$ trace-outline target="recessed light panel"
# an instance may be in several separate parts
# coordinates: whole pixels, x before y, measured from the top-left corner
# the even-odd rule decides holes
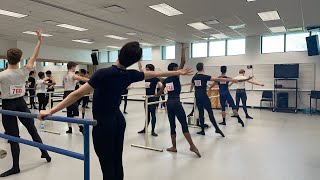
[[[182,12],[172,7],[165,3],[163,3],[161,4],[149,6],[150,8],[154,9],[154,10],[159,12],[168,16],[174,16],[183,14]]]
[[[30,31],[27,31],[23,32],[24,34],[37,35],[36,32]],[[53,35],[42,33],[42,36],[45,37],[49,37],[53,36]]]
[[[82,43],[87,44],[91,44],[95,43],[87,39],[79,39],[77,40],[71,40],[74,42]]]
[[[194,28],[198,30],[202,30],[211,29],[211,27],[206,25],[207,24],[205,24],[201,22],[195,22],[197,23],[192,23],[186,24],[189,26]]]
[[[262,12],[258,13],[258,14],[263,21],[267,21],[278,20],[280,19],[279,13],[276,11],[269,11],[265,12]]]
[[[286,32],[287,31],[285,27],[284,26],[281,26],[277,27],[271,27],[269,28],[271,32],[272,31],[274,33]]]
[[[18,18],[22,18],[27,16],[29,15],[26,15],[18,13],[5,10],[0,9],[0,15],[2,15]]]
[[[105,35],[105,37],[106,37],[119,40],[126,40],[127,38],[122,37],[114,35]]]
[[[81,27],[79,27],[67,24],[60,24],[56,26],[60,27],[65,28],[78,31],[86,31],[89,30]]]
[[[229,38],[229,37],[223,34],[212,34],[211,36],[217,39],[224,39]]]

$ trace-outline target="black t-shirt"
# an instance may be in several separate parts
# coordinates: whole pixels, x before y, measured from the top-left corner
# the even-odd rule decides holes
[[[103,118],[109,113],[113,113],[114,111],[119,109],[121,97],[122,92],[127,89],[130,84],[136,82],[144,80],[144,73],[134,70],[127,70],[121,69],[113,65],[113,66],[106,68],[101,69],[94,73],[90,79],[88,83],[95,89],[93,97],[93,107],[92,109],[94,118],[98,120],[98,119]]]
[[[230,93],[229,90],[229,82],[227,81],[223,81],[225,82],[218,82],[219,87],[219,91],[220,95],[225,95],[229,93]],[[228,78],[230,77],[224,76],[220,76],[217,78]]]
[[[153,78],[145,80],[146,95],[155,95],[156,89],[158,82],[160,82],[159,78]]]
[[[192,79],[192,83],[194,84],[195,88],[195,96],[198,98],[205,96],[207,96],[207,82],[211,80],[211,76],[206,75],[202,74],[196,74]]]
[[[35,86],[35,78],[31,77],[29,77],[28,80],[29,84],[30,82],[29,88],[34,88]]]
[[[54,91],[54,90],[53,86],[51,89],[51,85],[48,85],[48,89],[47,87],[48,92],[53,91]],[[53,83],[52,79],[47,79],[47,83]]]
[[[166,78],[163,83],[163,85],[167,88],[168,94],[168,98],[179,98],[180,96],[181,90],[181,86],[179,76],[173,76]]]

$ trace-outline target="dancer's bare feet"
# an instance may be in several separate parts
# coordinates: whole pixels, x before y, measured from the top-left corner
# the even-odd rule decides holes
[[[177,149],[173,147],[169,148],[167,148],[167,149],[168,152],[172,152],[176,153],[177,151]]]
[[[198,157],[201,157],[201,155],[199,151],[196,147],[190,147],[190,151],[195,152],[193,153],[197,154]]]

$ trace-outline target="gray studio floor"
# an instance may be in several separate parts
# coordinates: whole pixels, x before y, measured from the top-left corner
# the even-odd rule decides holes
[[[247,127],[243,128],[232,118],[228,118],[228,125],[222,128],[227,138],[222,138],[214,133],[212,128],[208,129],[206,137],[196,135],[197,129],[190,128],[193,138],[203,157],[199,159],[188,150],[188,145],[183,136],[178,125],[178,153],[174,154],[166,152],[155,152],[131,147],[130,144],[144,144],[144,136],[138,135],[137,131],[141,130],[144,122],[143,103],[130,101],[128,105],[127,126],[124,152],[125,180],[194,180],[198,179],[237,180],[317,180],[320,176],[320,117],[300,114],[275,113],[265,110],[250,110],[250,114],[254,117],[254,120],[246,120]],[[21,160],[21,174],[2,179],[13,180],[24,180],[28,179],[39,180],[52,180],[83,179],[83,162],[78,160],[51,153],[53,160],[49,165],[40,159],[40,152],[34,148],[22,145]],[[82,135],[77,131],[72,135],[65,135],[66,124],[60,123],[46,124],[51,130],[63,132],[59,135],[41,133],[44,143],[82,153],[83,141]],[[157,130],[159,137],[151,138],[151,146],[164,149],[170,146],[169,126],[165,111],[159,111]],[[91,145],[91,179],[96,180],[102,179],[98,161]],[[11,154],[4,159],[0,160],[0,172],[4,171],[11,167]],[[0,139],[0,147],[9,150],[9,146],[4,139]],[[21,126],[21,137],[31,139],[25,129]],[[221,118],[219,111],[214,112],[219,122]],[[185,105],[187,113],[191,110],[191,105]],[[37,127],[41,126],[37,120]],[[1,133],[4,127],[0,126]]]

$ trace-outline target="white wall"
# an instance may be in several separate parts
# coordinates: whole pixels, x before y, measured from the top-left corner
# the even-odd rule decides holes
[[[6,56],[7,50],[11,48],[16,48],[17,46],[17,41],[7,40],[0,39],[0,55]]]
[[[316,66],[316,81],[315,86],[317,90],[320,90],[320,56],[316,56],[312,57],[307,56],[307,52],[292,52],[282,53],[260,54],[260,36],[246,37],[246,54],[244,55],[233,56],[211,57],[201,58],[187,59],[186,67],[192,67],[195,71],[195,67],[198,62],[203,62],[207,66],[220,66],[224,65],[228,66],[239,65],[246,65],[269,64],[292,63],[305,63],[309,64],[314,63]],[[174,62],[179,63],[180,59],[180,48],[177,44],[176,51],[176,60],[161,60],[161,47],[153,47],[153,61],[142,61],[143,64],[151,63],[162,70],[166,70],[169,63]],[[248,91],[248,106],[259,106],[260,101],[262,93],[262,91]],[[304,108],[309,107],[309,99],[308,92],[299,93],[299,108]],[[181,79],[182,83],[189,83],[192,77],[183,77]],[[128,93],[143,93],[143,90],[132,90]],[[110,66],[110,64],[107,63],[99,65],[99,68]],[[187,91],[189,87],[184,87],[183,90]],[[134,68],[137,69],[137,64],[130,68]],[[139,82],[137,86],[143,86]],[[141,99],[141,96],[137,97],[133,97],[136,98]],[[290,99],[290,104],[294,103]],[[189,57],[188,53],[185,57]],[[255,81],[259,81],[259,79],[255,79]],[[269,75],[273,77],[273,74]]]
[[[39,56],[39,58],[57,60],[73,61],[82,62],[91,62],[91,50],[74,49],[68,48],[64,48],[52,46],[42,45]],[[23,58],[27,59],[28,58],[32,55],[35,45],[35,43],[24,42],[22,41],[18,41],[16,46],[24,52],[22,59]]]

